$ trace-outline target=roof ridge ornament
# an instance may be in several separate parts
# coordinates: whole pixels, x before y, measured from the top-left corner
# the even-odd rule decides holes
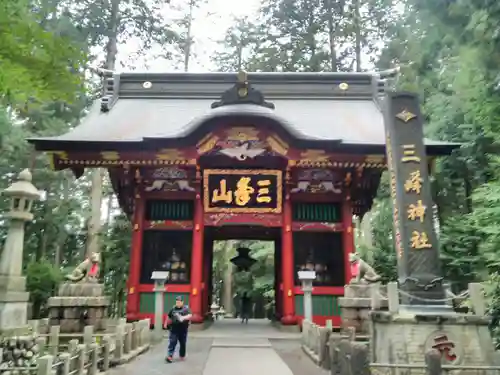
[[[222,93],[220,100],[211,104],[212,109],[228,105],[241,104],[253,104],[272,109],[275,109],[275,104],[266,101],[262,92],[252,87],[251,86],[248,80],[248,74],[244,71],[240,71],[237,76],[237,81],[234,86]]]

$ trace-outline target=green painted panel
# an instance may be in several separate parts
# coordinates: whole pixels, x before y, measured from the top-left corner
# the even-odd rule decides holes
[[[340,309],[338,303],[338,296],[328,295],[312,295],[313,311],[313,315],[318,316],[340,316]],[[303,295],[295,295],[295,310],[297,315],[302,316],[304,315],[303,302]]]
[[[341,213],[340,204],[336,203],[307,203],[302,202],[298,203],[294,203],[292,209],[293,221],[304,222],[322,222],[335,223],[341,221]]]
[[[152,221],[175,220],[192,220],[194,213],[194,204],[192,200],[188,201],[162,200],[148,200],[146,203],[146,209],[145,216],[146,220]]]
[[[155,310],[155,299],[154,292],[144,292],[140,294],[140,305],[139,309],[140,313],[150,313],[154,314]],[[164,296],[164,313],[168,312],[175,304],[175,298],[178,296],[182,296],[186,304],[189,304],[189,293],[172,293],[166,292]]]

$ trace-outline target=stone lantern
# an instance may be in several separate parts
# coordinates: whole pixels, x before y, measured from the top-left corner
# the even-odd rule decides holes
[[[17,181],[4,191],[3,193],[10,198],[10,210],[6,213],[6,217],[10,219],[10,224],[7,235],[6,241],[3,248],[0,259],[0,330],[2,332],[25,328],[27,324],[27,307],[29,295],[25,290],[26,278],[22,276],[24,239],[24,229],[25,223],[33,219],[33,215],[31,212],[33,201],[40,198],[40,192],[31,184],[32,176],[29,170],[25,169],[19,175]]]
[[[24,222],[33,220],[33,215],[31,212],[33,201],[40,199],[41,194],[40,193],[31,182],[32,178],[31,173],[27,168],[19,173],[17,181],[12,184],[11,186],[4,190],[3,194],[9,197],[11,201],[10,204],[10,210],[6,215],[12,219],[16,219]]]

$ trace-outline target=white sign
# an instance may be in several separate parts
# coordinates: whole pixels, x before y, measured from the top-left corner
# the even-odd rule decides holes
[[[314,271],[298,271],[298,274],[299,280],[314,280],[316,277],[316,272]]]
[[[157,281],[165,281],[168,279],[169,273],[168,271],[153,271],[152,274],[151,279]]]

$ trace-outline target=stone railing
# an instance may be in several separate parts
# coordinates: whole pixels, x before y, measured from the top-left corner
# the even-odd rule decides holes
[[[126,363],[150,348],[150,323],[149,318],[133,323],[118,322],[113,333],[106,333],[99,335],[95,335],[92,326],[85,327],[84,333],[77,338],[71,338],[65,343],[60,342],[69,335],[59,335],[59,326],[51,327],[48,335],[33,336],[37,350],[32,350],[39,358],[22,364],[26,367],[20,367],[14,362],[0,364],[0,373],[4,375],[20,374],[55,375],[68,375],[72,374],[81,375],[94,375],[100,373],[104,373],[111,367]]]
[[[352,325],[343,325],[341,332],[334,332],[332,327],[319,326],[305,319],[302,324],[302,337],[301,342],[303,351],[318,365],[330,371],[332,375],[373,374],[377,375],[390,374],[401,370],[415,375],[427,372],[437,374],[437,372],[431,371],[425,363],[417,364],[404,364],[370,363],[369,353],[370,341],[370,328],[356,322]],[[376,285],[369,286],[370,293],[361,297],[365,305],[359,308],[368,309],[369,315],[375,314],[382,309],[386,309],[390,312],[396,313],[399,308],[400,293],[396,283],[389,283],[385,290]],[[485,312],[485,305],[481,290],[481,284],[471,283],[467,293],[462,299],[467,298],[471,306],[468,315],[476,315],[483,316]],[[500,367],[482,366],[443,366],[439,368],[444,372],[455,370],[479,371],[500,370]],[[452,295],[446,300],[455,301],[457,297]],[[356,331],[355,324],[361,328],[362,334]],[[368,335],[364,334],[368,329]]]
[[[356,341],[356,334],[354,328],[348,328],[341,334],[334,332],[332,326],[320,326],[305,319],[302,323],[302,328],[301,345],[304,352],[318,365],[326,369],[330,369],[331,363],[331,347],[336,347],[338,341],[342,339],[346,339],[350,341]]]

